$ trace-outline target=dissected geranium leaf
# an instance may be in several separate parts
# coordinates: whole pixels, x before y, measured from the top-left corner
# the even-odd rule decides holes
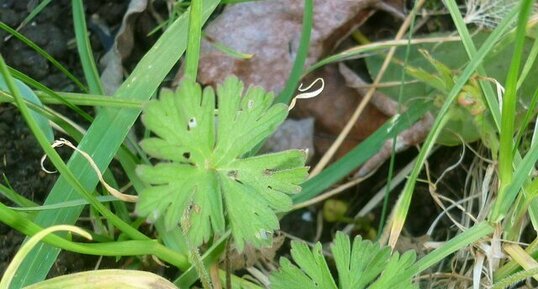
[[[167,230],[177,229],[180,223],[195,246],[207,241],[213,233],[220,234],[230,227],[238,249],[242,250],[246,242],[258,247],[271,244],[272,232],[280,226],[275,213],[290,210],[292,203],[289,195],[300,191],[300,186],[307,174],[307,169],[304,165],[306,156],[305,151],[293,150],[245,158],[243,156],[275,131],[287,116],[287,106],[280,104],[273,105],[273,95],[258,87],[250,88],[244,93],[243,85],[236,77],[230,77],[217,88],[218,102],[211,87],[202,90],[195,82],[184,81],[176,92],[164,90],[159,100],[153,101],[145,108],[142,120],[155,136],[142,140],[141,147],[151,156],[165,161],[152,166],[143,164],[136,169],[142,180],[150,184],[141,194],[135,211],[152,222],[162,217]]]
[[[322,288],[327,289],[358,289],[367,288],[371,289],[392,288],[409,289],[418,288],[412,282],[412,277],[406,270],[415,262],[416,256],[413,250],[400,256],[398,252],[391,254],[389,247],[380,247],[378,243],[373,243],[367,240],[363,240],[360,236],[355,237],[351,245],[350,237],[339,231],[331,248],[338,275],[338,283],[333,277],[323,254],[321,244],[317,243],[311,251],[306,243],[292,241],[291,255],[297,266],[284,257],[280,261],[281,269],[271,275],[271,288],[276,289]]]

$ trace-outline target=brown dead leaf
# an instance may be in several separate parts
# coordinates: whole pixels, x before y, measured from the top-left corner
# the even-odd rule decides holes
[[[102,73],[101,78],[106,95],[113,95],[122,82],[124,73],[122,62],[125,59],[131,54],[134,44],[134,23],[140,13],[146,10],[148,2],[147,0],[131,0],[122,21],[120,29],[116,36],[112,47],[103,57],[100,62],[104,68]]]
[[[205,30],[207,39],[202,42],[200,62],[199,81],[204,84],[215,84],[223,81],[225,77],[231,74],[236,75],[248,85],[259,85],[276,93],[281,91],[290,73],[298,46],[301,32],[303,13],[303,0],[274,0],[272,1],[257,1],[226,6],[222,14],[210,23]],[[306,61],[307,66],[313,64],[321,57],[334,49],[339,41],[364,22],[373,12],[372,6],[379,0],[316,0],[314,4],[314,18],[308,57]],[[235,50],[243,53],[254,54],[251,59],[239,59],[229,56],[212,46],[211,42],[216,42]]]

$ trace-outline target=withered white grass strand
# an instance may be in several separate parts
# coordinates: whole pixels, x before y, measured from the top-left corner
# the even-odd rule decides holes
[[[294,97],[290,103],[288,110],[289,111],[293,109],[296,103],[297,98],[298,99],[306,99],[315,97],[319,95],[323,91],[324,87],[324,82],[323,78],[318,78],[312,82],[308,87],[304,88],[303,89],[303,84],[301,83],[298,89],[301,93]],[[320,88],[310,92],[305,92],[311,89],[316,83],[321,82],[321,84]]]
[[[63,138],[58,139],[60,140],[55,140],[51,147],[54,148],[60,147],[65,145],[80,153],[89,163],[90,165],[96,173],[98,177],[100,182],[105,188],[109,193],[120,200],[127,202],[136,202],[139,198],[136,196],[125,194],[122,193],[108,184],[104,179],[102,174],[90,155],[74,146],[71,142]],[[42,170],[48,173],[55,173],[55,171],[50,171],[45,169],[43,163],[46,158],[46,155],[41,158],[41,164]]]

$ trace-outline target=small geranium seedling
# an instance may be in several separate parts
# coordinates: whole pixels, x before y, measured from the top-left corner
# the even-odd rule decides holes
[[[229,227],[238,249],[243,250],[245,242],[258,247],[271,244],[272,232],[280,226],[275,212],[284,212],[291,208],[292,202],[289,195],[300,191],[308,169],[304,166],[306,155],[303,150],[293,150],[250,157],[243,157],[266,138],[271,135],[287,116],[288,108],[285,104],[273,104],[273,95],[258,87],[251,87],[244,93],[243,85],[236,77],[230,77],[217,87],[217,102],[212,88],[206,87],[203,91],[197,83],[184,80],[177,91],[163,90],[159,100],[151,101],[144,110],[142,120],[146,127],[153,132],[154,136],[143,140],[140,145],[150,156],[163,160],[155,165],[142,165],[137,168],[137,173],[149,186],[140,192],[135,212],[151,221],[163,218],[167,230],[177,229],[180,224],[194,246],[198,246],[215,234],[222,234]]]

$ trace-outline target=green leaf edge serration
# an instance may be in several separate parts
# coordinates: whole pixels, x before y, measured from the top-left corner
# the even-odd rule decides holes
[[[211,87],[202,88],[195,81],[183,80],[176,92],[162,89],[159,100],[152,100],[144,109],[142,122],[154,135],[143,140],[140,145],[148,155],[162,161],[154,165],[139,165],[137,172],[141,179],[149,185],[140,193],[135,212],[151,222],[163,217],[167,231],[182,228],[194,246],[199,246],[214,235],[223,234],[229,227],[238,250],[242,251],[246,242],[256,247],[269,246],[272,241],[272,233],[280,227],[276,213],[290,210],[292,205],[291,195],[301,191],[300,185],[306,178],[309,169],[305,167],[306,153],[302,150],[291,150],[243,158],[249,151],[272,134],[287,117],[288,107],[283,104],[273,104],[274,95],[258,87],[250,87],[245,91],[241,81],[232,75],[217,87],[216,95]]]

